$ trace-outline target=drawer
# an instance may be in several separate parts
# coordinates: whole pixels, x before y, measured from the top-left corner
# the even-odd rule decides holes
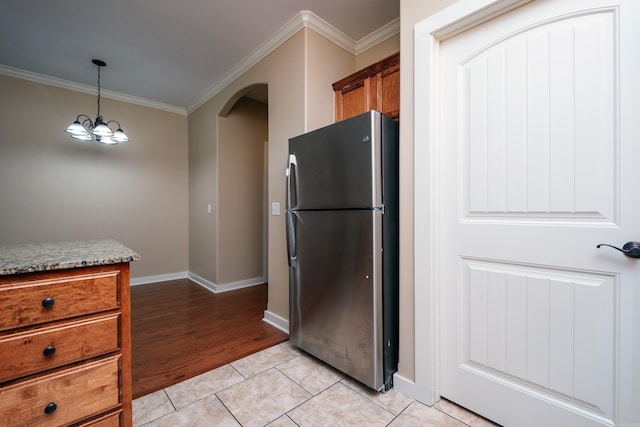
[[[100,417],[87,422],[83,422],[73,426],[76,427],[120,427],[122,424],[121,420],[122,414],[122,410],[117,412]]]
[[[0,331],[93,313],[111,309],[118,308],[119,304],[118,292],[119,270],[100,273],[77,276],[68,275],[50,279],[25,281],[19,281],[0,287],[0,305],[4,313],[0,318]]]
[[[71,368],[37,378],[21,382],[0,388],[0,418],[5,426],[60,426],[69,424],[116,407],[120,404],[119,394],[119,355]],[[45,408],[55,408],[51,413],[45,413]]]
[[[111,314],[78,321],[74,321],[35,330],[27,331],[0,337],[0,383],[12,379],[39,372],[108,353],[119,349],[118,331],[119,331],[120,314]]]

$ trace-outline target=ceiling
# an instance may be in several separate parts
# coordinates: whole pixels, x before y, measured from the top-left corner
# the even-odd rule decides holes
[[[266,50],[265,41],[286,38],[286,29],[303,23],[305,17],[310,16],[316,24],[321,24],[358,53],[358,43],[393,22],[397,24],[399,15],[399,0],[113,0],[106,1],[89,0],[0,0],[0,73],[12,75],[24,71],[93,87],[97,86],[97,67],[90,62],[92,58],[103,59],[108,65],[101,70],[101,86],[105,90],[175,107],[186,112],[202,101],[203,94],[212,94],[228,80],[239,67]],[[309,15],[299,12],[310,11]]]

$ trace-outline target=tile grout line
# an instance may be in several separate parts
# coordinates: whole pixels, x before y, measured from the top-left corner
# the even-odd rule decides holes
[[[233,413],[222,400],[218,395],[218,392],[212,393],[221,404],[224,408],[238,424],[242,427],[242,423],[236,417]]]
[[[349,384],[349,377],[338,371],[342,375],[339,379],[325,387],[319,392],[315,394],[282,370],[282,366],[298,359],[302,360],[305,357],[321,362],[325,366],[326,364],[314,357],[303,352],[295,352],[289,349],[284,342],[276,345],[281,348],[290,358],[286,360],[278,362],[269,368],[250,376],[246,376],[233,364],[239,361],[231,362],[227,364],[232,370],[240,376],[241,381],[227,386],[192,402],[182,408],[178,409],[167,391],[168,387],[162,389],[164,395],[168,400],[173,410],[153,420],[150,420],[141,425],[141,427],[147,426],[164,417],[168,416],[205,399],[213,397],[219,402],[227,413],[241,426],[242,425],[239,420],[222,400],[218,394],[230,388],[238,385],[267,372],[273,369],[294,384],[309,394],[309,397],[302,402],[278,416],[267,424],[271,423],[285,416],[294,424],[299,426],[290,415],[292,411],[307,403],[311,400],[327,392],[339,384],[390,415],[392,418],[386,425],[388,426],[394,422],[403,414],[415,403],[432,408],[451,419],[455,420],[466,426],[472,427],[476,424],[472,421],[466,422],[454,415],[455,411],[447,412],[441,408],[434,405],[430,407],[419,402],[414,399],[408,399],[409,403],[401,409],[397,415],[390,411],[389,409],[370,397],[370,393],[365,393],[369,390],[358,387],[358,383]],[[223,368],[224,365],[215,369]]]
[[[176,412],[178,410],[175,404],[172,400],[168,393],[167,394],[166,388],[161,389],[169,401],[171,405],[173,408],[174,412]]]

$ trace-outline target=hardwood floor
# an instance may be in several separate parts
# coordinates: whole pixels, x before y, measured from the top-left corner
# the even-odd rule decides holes
[[[287,340],[288,335],[262,320],[267,301],[267,284],[215,294],[187,279],[135,286],[131,288],[132,374],[133,382],[133,398],[139,397],[221,366]]]

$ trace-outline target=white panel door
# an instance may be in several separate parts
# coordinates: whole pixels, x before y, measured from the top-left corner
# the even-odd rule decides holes
[[[640,162],[640,126],[637,58],[640,45],[637,31],[628,27],[640,25],[637,7],[631,2],[537,0],[440,42],[438,56],[438,202],[438,275],[440,295],[440,394],[506,426],[583,426],[638,425],[640,349],[640,262],[608,247],[595,248],[600,242],[621,246],[628,241],[640,241],[640,192],[637,175]]]

